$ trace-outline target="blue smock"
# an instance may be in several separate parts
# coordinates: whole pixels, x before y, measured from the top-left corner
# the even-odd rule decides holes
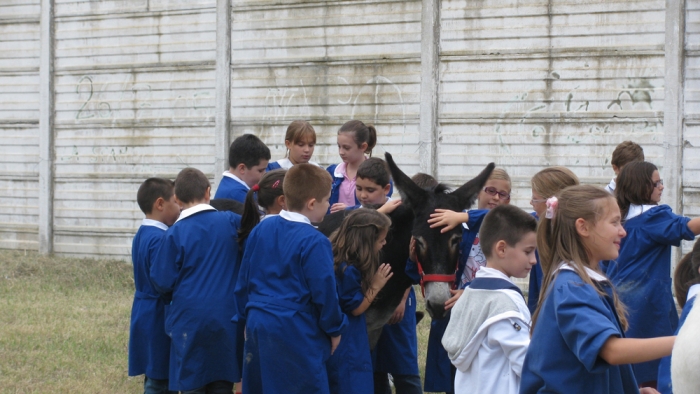
[[[541,308],[523,366],[520,390],[520,394],[547,393],[588,394],[592,393],[601,394],[634,393],[638,391],[631,365],[610,365],[598,355],[607,340],[612,336],[624,337],[614,305],[611,284],[607,281],[594,281],[599,290],[606,294],[602,297],[591,284],[586,284],[576,272],[561,268],[551,285]]]
[[[606,272],[627,309],[629,326],[625,336],[632,338],[649,338],[672,335],[676,330],[678,323],[678,316],[672,294],[672,281],[670,275],[671,246],[679,246],[682,239],[692,240],[695,236],[688,227],[689,218],[674,214],[669,206],[660,204],[622,223],[628,235],[623,238],[617,263],[609,262]],[[637,381],[641,383],[656,381],[659,367],[659,360],[647,362],[633,365]]]
[[[165,330],[171,338],[169,389],[182,391],[200,388],[211,382],[220,380],[235,382],[240,381],[240,347],[242,343],[242,331],[237,331],[237,325],[231,323],[231,317],[236,314],[234,292],[239,256],[237,233],[240,226],[240,216],[231,212],[219,212],[206,205],[204,210],[185,217],[186,209],[180,218],[166,233],[155,262],[151,268],[150,277],[157,290],[162,294],[171,294],[172,302],[166,309]]]
[[[338,164],[334,164],[329,166],[326,170],[328,171],[332,178],[331,194],[329,200],[330,206],[334,204],[338,202],[339,198],[340,190],[340,186],[345,178],[341,175],[336,173],[335,171]],[[393,193],[393,181],[390,180],[390,189],[386,197],[390,197]],[[361,205],[355,194],[355,205]],[[330,207],[329,208],[328,212],[330,212]]]
[[[344,262],[336,273],[337,286],[340,305],[341,309],[348,318],[348,326],[344,332],[339,346],[327,362],[327,368],[331,393],[338,394],[370,394],[374,393],[372,362],[370,354],[365,314],[355,316],[351,313],[361,305],[365,297],[361,287],[362,278],[360,271]]]
[[[244,203],[249,189],[241,183],[227,176],[223,176],[215,194],[215,199],[230,199],[238,201]]]
[[[151,283],[149,275],[153,261],[167,229],[165,224],[146,218],[134,237],[132,244],[132,257],[134,273],[135,292],[131,316],[128,361],[128,376],[135,376],[143,374],[152,379],[161,380],[168,380],[170,349],[170,337],[165,334],[165,303]]]
[[[246,324],[245,358],[243,368],[243,393],[328,393],[329,389],[326,362],[330,356],[331,343],[330,338],[342,334],[347,325],[347,318],[340,310],[333,267],[333,257],[330,241],[306,220],[299,221],[300,214],[282,211],[280,215],[264,220],[253,229],[247,241],[236,288],[236,301],[238,305],[237,322]]]

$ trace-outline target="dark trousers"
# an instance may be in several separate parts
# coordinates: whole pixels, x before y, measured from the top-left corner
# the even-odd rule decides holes
[[[395,390],[396,388],[396,394],[423,394],[422,390],[420,376],[416,375],[404,375],[392,374]],[[375,394],[390,394],[392,393],[387,373],[375,372],[374,375],[374,380]]]
[[[145,376],[144,381],[144,394],[177,394],[177,392],[168,390],[168,385],[169,381],[166,379],[162,380],[147,378],[149,377]]]
[[[183,390],[182,394],[233,394],[234,383],[226,381],[214,381],[204,386],[194,390],[184,391]]]

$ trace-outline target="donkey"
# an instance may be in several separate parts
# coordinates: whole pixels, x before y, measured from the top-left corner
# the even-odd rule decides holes
[[[421,287],[424,285],[427,309],[432,318],[440,318],[445,315],[444,304],[450,296],[449,290],[454,282],[461,238],[461,229],[457,228],[441,235],[440,229],[431,229],[427,222],[429,216],[437,207],[458,211],[471,207],[494,167],[492,162],[478,176],[451,193],[444,184],[430,190],[422,189],[400,170],[389,153],[385,153],[385,157],[390,169],[395,186],[401,193],[403,203],[389,215],[392,220],[392,225],[387,236],[387,242],[382,251],[382,261],[391,265],[394,274],[377,296],[376,300],[365,313],[371,349],[374,348],[383,328],[401,301],[404,293],[412,282],[405,272],[411,235],[416,238],[419,269],[422,278]],[[338,227],[349,211],[341,211],[326,216],[318,226],[319,230],[328,236]]]

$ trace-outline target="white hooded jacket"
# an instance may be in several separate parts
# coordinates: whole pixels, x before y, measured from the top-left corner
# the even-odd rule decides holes
[[[441,341],[457,370],[455,378],[455,393],[518,393],[522,368],[530,339],[529,333],[531,317],[523,296],[515,290],[506,289],[488,290],[474,289],[467,287],[451,311],[450,321]],[[483,267],[476,274],[475,279],[482,278],[502,279],[514,285],[506,275],[495,269]]]

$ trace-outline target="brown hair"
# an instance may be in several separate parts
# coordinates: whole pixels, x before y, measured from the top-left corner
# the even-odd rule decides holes
[[[390,183],[391,178],[388,166],[386,162],[379,158],[369,158],[362,163],[358,168],[356,176],[358,178],[367,179],[382,187],[384,187]]]
[[[566,187],[579,185],[580,183],[578,178],[572,171],[565,167],[554,166],[546,168],[540,171],[532,177],[531,182],[532,190],[545,199],[547,199],[553,196]]]
[[[536,232],[537,228],[537,222],[535,218],[521,209],[515,206],[504,204],[492,209],[485,216],[479,232],[479,238],[482,250],[486,258],[492,257],[492,250],[495,244],[502,240],[508,245],[512,247],[516,245],[527,233]]]
[[[287,171],[283,183],[284,194],[286,199],[287,206],[290,211],[301,211],[310,199],[315,199],[319,202],[331,192],[332,179],[329,173],[320,167],[312,164],[304,163],[306,164],[297,164]]]
[[[613,196],[601,188],[589,185],[569,186],[558,194],[558,205],[553,219],[541,218],[538,228],[537,237],[537,242],[543,276],[542,289],[547,289],[540,294],[537,308],[532,318],[532,333],[543,304],[550,292],[549,288],[556,278],[554,272],[562,262],[568,262],[585,283],[591,285],[602,297],[607,296],[594,283],[584,268],[589,266],[590,252],[581,239],[576,229],[575,221],[580,218],[592,224],[603,218],[607,212],[608,206],[614,202]],[[623,332],[628,326],[624,307],[613,288],[613,298],[615,307]]]
[[[316,134],[315,130],[312,125],[308,122],[303,120],[296,120],[290,123],[286,131],[285,137],[285,141],[289,141],[293,144],[303,140],[310,140],[314,144],[316,144]],[[284,155],[287,157],[289,152]]]
[[[618,176],[616,180],[615,196],[624,221],[628,214],[630,205],[657,205],[651,199],[651,195],[654,189],[652,178],[653,172],[658,170],[654,164],[642,161],[643,162],[631,162],[624,167]]]
[[[137,194],[137,202],[142,212],[147,215],[151,213],[154,205],[158,198],[162,198],[167,201],[171,198],[174,192],[174,185],[173,181],[161,178],[157,178],[149,178],[142,183],[139,188]]]
[[[418,173],[410,177],[412,181],[421,188],[430,190],[436,188],[439,184],[437,180],[432,176],[428,174],[422,173]]]
[[[210,186],[209,180],[207,178],[201,171],[195,168],[184,168],[178,175],[174,184],[174,191],[177,198],[180,202],[187,204],[204,198],[207,190]]]
[[[342,274],[340,267],[343,262],[354,266],[360,271],[362,278],[362,290],[365,294],[370,287],[372,277],[379,267],[380,261],[380,255],[378,251],[375,252],[374,247],[381,234],[389,229],[391,225],[391,220],[387,215],[380,213],[373,209],[360,208],[349,214],[343,221],[339,229],[332,233],[330,237],[334,258],[334,268],[337,274]]]
[[[371,125],[366,125],[362,122],[358,120],[351,120],[342,125],[338,132],[338,134],[346,132],[354,132],[354,141],[358,147],[367,142],[367,149],[364,151],[371,156],[373,148],[375,147],[377,140],[377,135],[375,127]]]
[[[637,161],[644,161],[645,159],[643,148],[635,142],[629,141],[623,141],[622,143],[618,144],[612,154],[611,164],[616,166],[620,170],[629,163]]]
[[[696,241],[692,251],[688,253],[684,256],[676,267],[674,275],[674,290],[677,302],[682,309],[685,305],[687,300],[687,295],[690,287],[696,284],[700,284],[700,275],[699,271],[700,267],[700,241]]]
[[[260,222],[260,214],[258,206],[267,209],[272,206],[278,197],[283,195],[283,182],[287,170],[283,169],[278,169],[265,173],[258,184],[257,190],[250,189],[247,193],[244,203],[244,211],[241,218],[241,226],[238,232],[239,236],[238,243],[242,246],[253,228]]]

